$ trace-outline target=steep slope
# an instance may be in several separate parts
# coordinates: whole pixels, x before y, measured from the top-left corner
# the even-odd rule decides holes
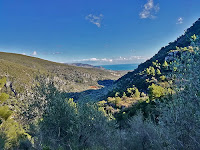
[[[159,61],[157,62],[163,63],[165,59],[165,58],[168,54],[169,51],[172,50],[176,49],[176,47],[185,47],[189,46],[191,42],[189,38],[190,37],[195,34],[198,35],[200,35],[200,17],[191,27],[186,30],[185,34],[181,36],[174,41],[175,42],[170,42],[167,46],[163,47],[159,50],[157,54],[156,54],[150,59],[143,63],[139,65],[137,69],[136,69],[132,72],[130,72],[125,75],[118,80],[116,82],[116,87],[120,88],[125,89],[128,87],[130,87],[134,84],[135,85],[140,85],[142,84],[140,80],[139,82],[137,79],[138,79],[137,73],[138,73],[144,70],[153,64],[151,63],[154,62],[157,60]],[[140,90],[142,87],[139,86]],[[138,83],[136,82],[138,81]],[[145,90],[144,88],[143,90]]]
[[[22,92],[27,89],[34,85],[35,79],[37,76],[41,76],[49,77],[53,78],[55,83],[63,90],[67,92],[78,92],[86,90],[91,89],[92,86],[101,87],[97,82],[100,80],[115,80],[119,78],[117,73],[99,69],[91,68],[86,68],[74,66],[58,63],[53,62],[37,58],[23,55],[10,53],[0,52],[0,72],[1,76],[6,76],[9,82],[8,82],[7,86],[12,88],[18,93]]]
[[[177,67],[186,62],[191,60],[187,56],[196,57],[195,54],[199,53],[200,43],[200,37],[199,39],[200,31],[200,18],[185,32],[185,34],[179,37],[176,41],[172,42],[167,46],[162,48],[155,56],[148,60],[144,63],[140,64],[138,68],[132,72],[130,72],[122,77],[114,83],[113,88],[108,94],[107,97],[102,99],[99,104],[108,114],[112,114],[116,116],[119,120],[121,119],[135,115],[138,110],[141,110],[145,116],[149,115],[153,112],[155,112],[155,100],[170,99],[175,92],[175,88],[176,78],[173,76],[182,69]],[[188,59],[182,59],[186,57]]]

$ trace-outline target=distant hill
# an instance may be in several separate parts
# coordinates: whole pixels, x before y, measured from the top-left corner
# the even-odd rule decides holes
[[[8,78],[9,84],[7,86],[11,87],[18,93],[22,92],[34,85],[36,77],[41,75],[47,78],[52,77],[57,86],[58,86],[63,90],[67,92],[76,92],[83,91],[88,89],[92,86],[101,87],[97,82],[100,80],[115,80],[119,78],[119,74],[104,70],[95,68],[86,68],[63,64],[49,61],[34,57],[19,54],[0,52],[0,74],[2,77],[5,76]]]
[[[95,68],[104,70],[106,68],[104,68],[100,66],[94,66],[89,64],[77,63],[74,63],[70,64],[67,65],[79,66],[78,67],[91,68]]]

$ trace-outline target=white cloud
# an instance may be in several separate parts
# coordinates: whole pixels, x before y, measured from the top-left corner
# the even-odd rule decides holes
[[[38,55],[37,54],[37,52],[35,51],[31,54],[34,56]]]
[[[143,10],[141,11],[139,15],[140,17],[140,18],[144,19],[149,18],[153,18],[157,17],[155,16],[159,11],[160,9],[159,4],[154,5],[154,1],[152,0],[148,0],[146,4],[143,6]]]
[[[61,54],[61,52],[54,52],[51,54],[56,55]]]
[[[100,65],[107,64],[124,64],[139,63],[146,61],[148,58],[149,60],[149,57],[137,56],[124,57],[120,56],[121,57],[113,58],[92,58],[79,60],[73,61],[76,62],[91,64],[96,65],[102,64]]]
[[[181,17],[179,18],[178,19],[176,24],[182,24],[184,19]]]
[[[90,14],[84,18],[87,20],[90,20],[88,21],[94,24],[98,27],[100,28],[101,27],[101,23],[103,18],[103,14],[97,15]]]
[[[22,55],[26,55],[26,53],[21,53]]]
[[[105,58],[100,59],[96,58],[90,58],[88,59],[83,59],[78,61],[89,62],[112,62],[114,60]]]

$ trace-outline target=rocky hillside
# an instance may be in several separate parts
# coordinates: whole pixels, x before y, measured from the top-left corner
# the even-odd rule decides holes
[[[190,37],[195,34],[198,35],[200,35],[200,19],[198,19],[191,27],[186,30],[184,35],[182,35],[175,40],[174,42],[170,42],[167,46],[163,47],[159,50],[157,54],[156,54],[150,59],[143,63],[139,65],[137,69],[136,69],[132,72],[130,72],[122,77],[118,80],[116,82],[116,87],[120,88],[125,89],[128,87],[132,87],[132,85],[142,85],[141,81],[139,81],[137,80],[138,78],[137,74],[152,65],[152,62],[155,62],[156,60],[162,64],[165,60],[165,57],[167,57],[169,52],[176,49],[176,47],[185,47],[189,46],[191,42]],[[139,88],[143,88],[141,87],[139,86]],[[136,82],[138,81],[138,83]]]
[[[31,88],[35,83],[35,78],[39,76],[43,76],[46,78],[52,78],[58,87],[67,92],[78,92],[90,89],[94,87],[97,88],[102,87],[98,83],[99,80],[115,80],[119,78],[120,74],[96,68],[86,68],[68,65],[66,64],[57,63],[37,58],[23,55],[10,53],[0,52],[0,73],[2,77],[6,75],[8,82],[7,86],[17,93],[20,93],[26,90]]]
[[[137,111],[141,110],[146,117],[152,113],[156,112],[155,107],[155,100],[170,99],[175,92],[177,79],[174,76],[180,72],[182,68],[179,66],[184,66],[187,61],[188,64],[184,67],[190,66],[190,62],[194,57],[195,59],[199,58],[197,54],[199,53],[200,41],[199,34],[200,36],[200,18],[190,28],[186,30],[185,34],[179,37],[176,41],[169,43],[169,45],[160,49],[158,53],[150,59],[143,63],[139,65],[137,69],[132,72],[127,73],[114,83],[113,88],[99,103],[100,106],[109,114],[115,115],[116,118],[121,119],[135,115]]]

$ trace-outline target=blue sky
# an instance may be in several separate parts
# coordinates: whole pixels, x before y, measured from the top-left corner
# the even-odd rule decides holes
[[[88,63],[96,65],[105,64],[109,64],[140,63],[153,56],[162,47],[173,41],[179,36],[184,33],[184,30],[191,26],[200,16],[200,0],[0,0],[0,51],[17,53],[29,55],[57,62],[77,62]]]

